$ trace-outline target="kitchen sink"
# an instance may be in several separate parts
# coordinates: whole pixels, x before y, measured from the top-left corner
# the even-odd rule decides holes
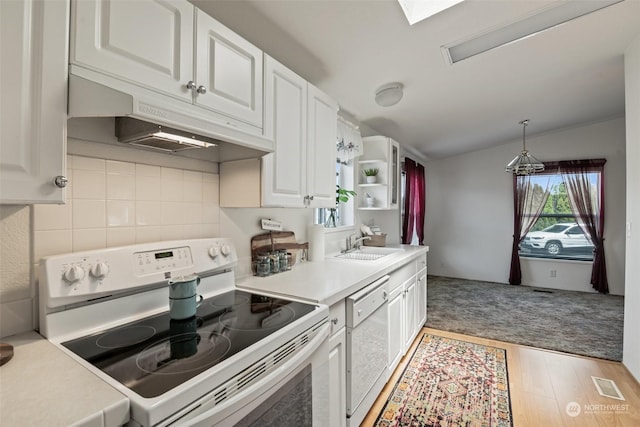
[[[335,258],[347,260],[368,261],[374,261],[384,257],[391,254],[396,253],[403,249],[380,247],[367,247],[365,248],[357,249],[345,253],[341,253],[335,256]]]

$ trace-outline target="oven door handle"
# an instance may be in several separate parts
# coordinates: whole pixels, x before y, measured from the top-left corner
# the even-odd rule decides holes
[[[323,325],[318,333],[303,350],[269,374],[241,392],[220,404],[210,407],[209,402],[215,402],[215,396],[206,395],[200,402],[201,406],[179,419],[172,421],[169,425],[178,425],[186,427],[207,427],[222,422],[227,423],[227,418],[235,414],[240,418],[232,423],[236,423],[251,411],[241,411],[241,409],[247,410],[248,406],[262,395],[267,395],[268,391],[282,380],[293,373],[325,342],[329,336],[330,326],[328,321]],[[328,353],[325,359],[322,363],[328,362]]]

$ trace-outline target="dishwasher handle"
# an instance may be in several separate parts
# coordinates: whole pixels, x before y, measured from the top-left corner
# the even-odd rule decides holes
[[[384,276],[362,290],[354,294],[347,298],[346,311],[347,311],[346,326],[349,328],[356,328],[359,324],[363,322],[370,316],[379,309],[384,307],[388,302],[388,295],[386,286],[389,276]]]
[[[384,284],[385,284],[389,281],[390,277],[389,275],[385,275],[373,282],[372,283],[356,293],[348,297],[349,303],[357,303],[369,295],[379,287]],[[385,300],[387,294],[385,290]]]

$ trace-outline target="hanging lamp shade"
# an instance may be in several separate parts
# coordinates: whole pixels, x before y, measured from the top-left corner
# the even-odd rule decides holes
[[[518,123],[523,125],[523,148],[520,154],[514,158],[511,162],[509,162],[505,168],[505,172],[512,173],[516,175],[530,175],[545,170],[544,164],[527,151],[525,138],[526,130],[529,120],[527,119]]]

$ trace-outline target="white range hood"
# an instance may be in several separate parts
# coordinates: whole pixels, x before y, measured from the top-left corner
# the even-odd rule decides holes
[[[121,132],[119,139],[122,143],[135,145],[141,147],[173,152],[189,148],[199,149],[194,145],[186,145],[185,141],[190,138],[206,142],[198,145],[204,149],[217,151],[216,157],[219,162],[260,157],[275,150],[273,141],[250,129],[242,129],[223,116],[192,105],[186,102],[122,81],[118,81],[116,90],[113,86],[114,78],[70,65],[69,81],[68,118],[106,117],[116,117],[116,133]],[[159,132],[180,134],[182,142],[171,142],[167,137],[155,138],[150,135]],[[121,128],[146,129],[140,135],[132,136],[130,132]],[[128,118],[123,121],[117,118]]]

